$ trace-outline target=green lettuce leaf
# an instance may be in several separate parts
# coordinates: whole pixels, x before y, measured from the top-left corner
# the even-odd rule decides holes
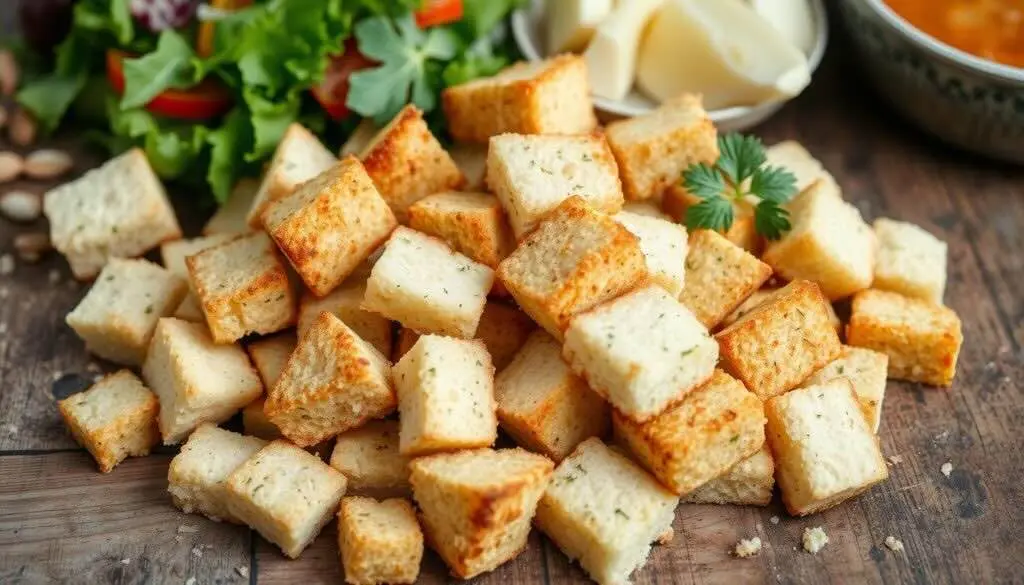
[[[160,93],[169,88],[187,88],[198,83],[194,52],[186,40],[173,30],[165,30],[161,34],[155,51],[135,59],[125,59],[123,63],[125,87],[121,103],[121,109],[130,109],[145,105]]]

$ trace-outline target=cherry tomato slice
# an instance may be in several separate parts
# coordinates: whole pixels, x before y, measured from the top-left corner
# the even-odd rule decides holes
[[[463,16],[463,4],[462,0],[427,0],[423,7],[414,14],[418,28],[424,28],[451,23],[460,20]]]
[[[226,113],[233,105],[232,97],[226,88],[214,79],[205,79],[197,85],[186,90],[167,89],[155,97],[146,105],[146,109],[152,113],[172,118],[188,120],[206,120]],[[119,94],[123,93],[125,85],[123,66],[123,60],[131,56],[123,51],[112,49],[107,51],[106,60],[107,78],[114,90]]]

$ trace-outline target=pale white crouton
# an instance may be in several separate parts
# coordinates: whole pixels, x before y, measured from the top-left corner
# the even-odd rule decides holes
[[[267,231],[309,289],[318,296],[324,296],[341,283],[383,243],[397,225],[397,220],[386,202],[378,192],[363,166],[355,157],[348,157],[295,188],[293,192],[270,202],[263,213],[262,221]]]
[[[428,545],[436,550],[457,578],[468,579],[491,570],[515,557],[525,548],[537,504],[551,477],[553,465],[547,458],[519,449],[476,449],[416,458],[410,464],[410,479],[416,501],[421,511],[420,518]]]
[[[614,434],[661,483],[677,494],[686,494],[724,473],[764,445],[764,410],[760,400],[745,389],[741,383],[720,370],[716,370],[707,383],[685,395],[682,400],[659,415],[643,423],[635,422],[617,412],[613,413]]]
[[[277,426],[272,423],[266,415],[264,408],[266,399],[262,396],[245,406],[242,411],[242,419],[244,434],[256,437],[269,441],[284,438],[283,434]]]
[[[177,444],[202,422],[221,423],[262,394],[263,387],[244,350],[236,344],[215,344],[204,326],[172,318],[159,320],[142,369],[144,379],[160,400],[159,425],[164,444]]]
[[[360,155],[367,172],[383,198],[399,220],[405,223],[409,206],[429,194],[460,188],[465,180],[452,158],[433,135],[423,118],[422,111],[414,105],[408,104],[370,141]]]
[[[686,284],[679,297],[681,302],[690,309],[705,326],[714,328],[751,295],[771,276],[772,271],[770,267],[745,250],[717,232],[709,230],[697,230],[690,236],[688,252],[685,260]]]
[[[251,231],[247,219],[248,214],[260,185],[260,181],[252,178],[242,178],[234,186],[229,197],[210,218],[202,229],[202,234],[206,236],[218,234],[235,235]]]
[[[443,240],[453,249],[484,265],[494,268],[515,248],[515,241],[500,203],[494,195],[484,193],[447,191],[427,196],[411,206],[408,211],[408,227]]]
[[[718,345],[692,313],[661,288],[650,285],[636,290],[573,318],[565,336],[563,355],[574,371],[588,381],[590,386],[626,417],[641,422],[655,416],[711,378],[718,358]]]
[[[202,308],[212,336],[218,343],[231,343],[250,333],[265,334],[277,332],[294,324],[296,317],[296,302],[284,263],[272,241],[265,233],[259,232],[240,236],[186,258],[191,283]]]
[[[434,335],[423,335],[394,367],[392,374],[397,392],[401,425],[400,438],[400,451],[403,455],[417,456],[440,451],[490,446],[496,438],[497,428],[494,394],[494,369],[485,345],[480,340],[465,340]]]
[[[661,209],[660,204],[656,201],[626,201],[623,206],[622,211],[624,211],[639,215],[661,219],[667,221],[673,221],[672,217]]]
[[[873,278],[876,252],[876,239],[870,227],[865,223],[856,207],[842,200],[835,185],[819,179],[787,204],[792,230],[786,233],[778,240],[768,242],[762,258],[779,275],[788,280],[803,279],[816,282],[829,300],[843,299],[870,286]]]
[[[942,304],[946,281],[947,244],[918,226],[910,223],[881,218],[873,222],[874,232],[878,242],[878,254],[872,287]]]
[[[652,543],[671,529],[678,497],[660,484],[651,476],[624,456],[607,447],[597,437],[582,442],[571,455],[560,463],[537,509],[536,524],[570,559],[576,559],[591,578],[601,585],[617,585],[628,583],[631,573],[646,562]]]
[[[509,222],[517,238],[522,239],[550,211],[571,196],[578,196],[595,209],[609,213],[619,212],[623,204],[623,195],[614,158],[605,139],[598,135],[550,136],[503,134],[490,139],[487,162],[487,181],[491,191],[496,194],[507,214]]]
[[[519,248],[499,265],[498,277],[522,309],[555,338],[560,339],[572,316],[613,298],[634,287],[646,277],[647,269],[638,238],[608,216],[593,209],[578,197],[572,197],[561,204],[523,241]]]
[[[125,260],[114,258],[106,264],[93,286],[79,304],[66,316],[65,321],[85,343],[87,350],[107,360],[126,365],[141,365],[159,319],[173,314],[189,288],[185,280],[158,266],[145,260]]]
[[[521,446],[543,454],[557,462],[568,456],[579,443],[592,436],[604,436],[610,425],[609,408],[602,398],[588,387],[585,381],[574,374],[561,358],[561,345],[545,331],[539,330],[532,334],[509,365],[500,372],[495,381],[495,395],[498,408],[497,413],[502,429]]]
[[[626,211],[622,211],[612,217],[637,237],[644,256],[649,275],[653,283],[658,284],[673,296],[678,298],[684,287],[687,253],[687,232],[683,226],[667,221]]]
[[[725,504],[767,506],[771,501],[775,482],[774,477],[775,465],[770,451],[766,445],[752,455],[744,459],[732,467],[727,472],[697,488],[683,497],[682,501],[686,503],[703,504]]]
[[[66,257],[76,278],[89,279],[95,276],[112,257],[126,258],[139,256],[163,242],[181,237],[182,233],[162,184],[153,171],[142,150],[135,148],[109,161],[79,178],[48,191],[44,196],[44,211],[50,225],[50,239],[54,247]]]
[[[682,172],[695,163],[712,163],[718,159],[717,133],[713,123],[702,105],[701,96],[685,94],[661,104],[658,108],[643,115],[614,121],[607,125],[605,133],[619,166],[625,196],[629,199],[640,200],[660,197],[665,188],[680,182]]]
[[[424,549],[424,541],[414,508],[406,499],[391,499],[379,502],[371,498],[359,497],[344,497],[338,512],[338,544],[346,582],[355,585],[412,584],[417,580]]]
[[[100,379],[88,389],[58,402],[58,408],[63,419],[76,441],[88,450],[97,462],[101,472],[107,473],[127,457],[148,455],[152,447],[159,442],[159,433],[156,422],[159,405],[157,398],[134,374],[126,369]]]
[[[370,118],[364,118],[359,123],[342,146],[339,152],[339,158],[343,158],[348,155],[353,155],[357,156],[365,150],[378,132],[373,120]]]
[[[203,423],[191,434],[179,453],[171,461],[168,476],[168,490],[175,505],[186,513],[200,513],[216,521],[224,520],[239,523],[229,512],[224,482],[238,467],[266,445],[267,441],[221,429],[211,423]]]
[[[294,332],[287,331],[252,342],[247,347],[250,358],[258,373],[265,388],[270,389],[275,385],[286,365],[289,358],[297,346],[297,337]]]
[[[309,293],[304,293],[299,303],[297,331],[300,338],[305,334],[314,320],[323,312],[330,312],[340,319],[365,341],[369,342],[385,356],[390,356],[392,349],[392,324],[390,320],[377,313],[365,310],[361,306],[366,290],[365,280],[354,280],[350,279],[327,295],[319,298]]]
[[[344,476],[308,452],[285,441],[273,441],[232,472],[226,481],[226,491],[229,511],[236,517],[257,531],[265,538],[280,547],[286,556],[296,559],[334,516],[346,488]]]
[[[882,407],[887,381],[888,355],[868,349],[850,346],[844,346],[839,357],[817,371],[804,381],[802,386],[821,385],[838,378],[847,378],[851,383],[866,417],[874,432],[878,432],[881,419]]]
[[[895,293],[871,289],[857,294],[853,300],[850,319],[846,329],[848,345],[871,349],[888,355],[888,377],[947,387],[952,383],[963,339],[962,325],[959,317],[952,309],[923,300],[908,297]]]
[[[494,270],[452,250],[442,241],[404,227],[400,227],[394,231],[367,282],[367,289],[362,308],[385,316],[421,333],[436,333],[464,338],[471,338],[476,329],[494,279]]]
[[[206,249],[233,239],[238,234],[222,233],[196,238],[175,240],[161,244],[160,249],[162,263],[167,270],[188,282],[190,277],[188,271],[186,260],[188,256],[194,255]],[[195,322],[205,322],[205,318],[198,300],[190,285],[188,292],[179,304],[173,315],[174,317]]]
[[[262,228],[262,214],[270,203],[294,191],[296,187],[326,170],[337,162],[337,158],[306,128],[297,123],[292,123],[284,133],[264,176],[247,215],[247,223],[253,230]]]
[[[771,399],[765,403],[767,418],[767,440],[776,460],[776,476],[787,509],[792,515],[803,516],[829,508],[868,489],[888,476],[887,468],[875,436],[861,411],[859,403],[848,380],[838,379],[822,385],[796,389]]]
[[[409,473],[408,464],[411,459],[399,452],[399,422],[394,420],[376,420],[338,435],[330,460],[330,465],[345,475],[348,483],[348,494],[376,497],[391,497],[406,496],[410,494]]]
[[[830,173],[824,169],[823,165],[808,152],[799,142],[788,140],[774,144],[765,150],[767,165],[775,167],[782,167],[791,172],[797,179],[796,186],[798,194],[819,179],[835,184],[836,182]]]
[[[268,417],[288,439],[300,446],[311,446],[347,430],[357,427],[371,419],[384,417],[394,410],[396,402],[390,379],[390,362],[333,314],[324,311],[313,323],[301,339],[276,383],[268,392],[268,398],[264,408]]]
[[[442,104],[449,131],[456,140],[470,142],[486,142],[490,137],[506,132],[529,134],[582,134],[592,131],[597,124],[590,96],[587,67],[578,55],[564,54],[535,63],[519,62],[503,70],[493,77],[475,80],[445,89],[442,93]]]

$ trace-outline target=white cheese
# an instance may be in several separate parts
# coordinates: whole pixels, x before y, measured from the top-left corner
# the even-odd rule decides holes
[[[808,0],[748,0],[754,11],[768,22],[786,38],[803,52],[808,55],[813,47],[815,39],[815,30],[813,16],[810,9]]]
[[[547,4],[547,55],[553,55],[564,52],[578,52],[586,47],[594,33],[595,28],[613,9],[613,0],[558,0]]]
[[[623,99],[629,92],[633,85],[637,55],[643,32],[654,13],[662,4],[663,0],[632,0],[628,2],[621,2],[611,14],[598,25],[584,56],[593,93],[598,96],[615,100]]]

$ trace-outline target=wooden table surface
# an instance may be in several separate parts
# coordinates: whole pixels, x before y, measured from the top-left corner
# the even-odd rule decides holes
[[[965,340],[955,384],[949,391],[890,382],[880,433],[884,454],[903,459],[891,467],[889,481],[825,513],[803,519],[789,518],[777,503],[765,509],[682,505],[677,510],[674,542],[655,548],[647,565],[634,576],[637,583],[1004,583],[1024,581],[1024,387],[1024,255],[1024,172],[961,154],[932,141],[890,114],[865,88],[837,40],[810,89],[757,131],[768,142],[797,138],[821,159],[869,221],[882,215],[916,222],[949,243],[947,303],[962,316]],[[98,474],[91,458],[73,442],[61,424],[54,401],[87,386],[97,368],[62,318],[87,290],[72,280],[63,258],[52,255],[34,266],[20,262],[12,275],[0,277],[0,583],[187,583],[329,583],[341,583],[333,524],[297,561],[290,561],[247,528],[216,523],[175,510],[166,492],[166,470],[174,450],[162,449],[150,457],[125,461],[112,474]],[[585,583],[584,574],[536,531],[527,550],[515,560],[476,580],[481,583]],[[801,532],[810,526],[823,526],[831,541],[817,556],[799,550]],[[754,536],[765,542],[761,555],[741,561],[728,553],[737,540]],[[44,225],[18,226],[0,220],[0,254],[12,252],[15,233],[44,229]],[[449,581],[438,557],[428,552],[420,579],[425,582]],[[196,228],[202,215],[178,201],[184,224]],[[882,543],[890,534],[903,541],[906,552],[892,552]],[[939,469],[948,461],[954,469],[947,478]]]

